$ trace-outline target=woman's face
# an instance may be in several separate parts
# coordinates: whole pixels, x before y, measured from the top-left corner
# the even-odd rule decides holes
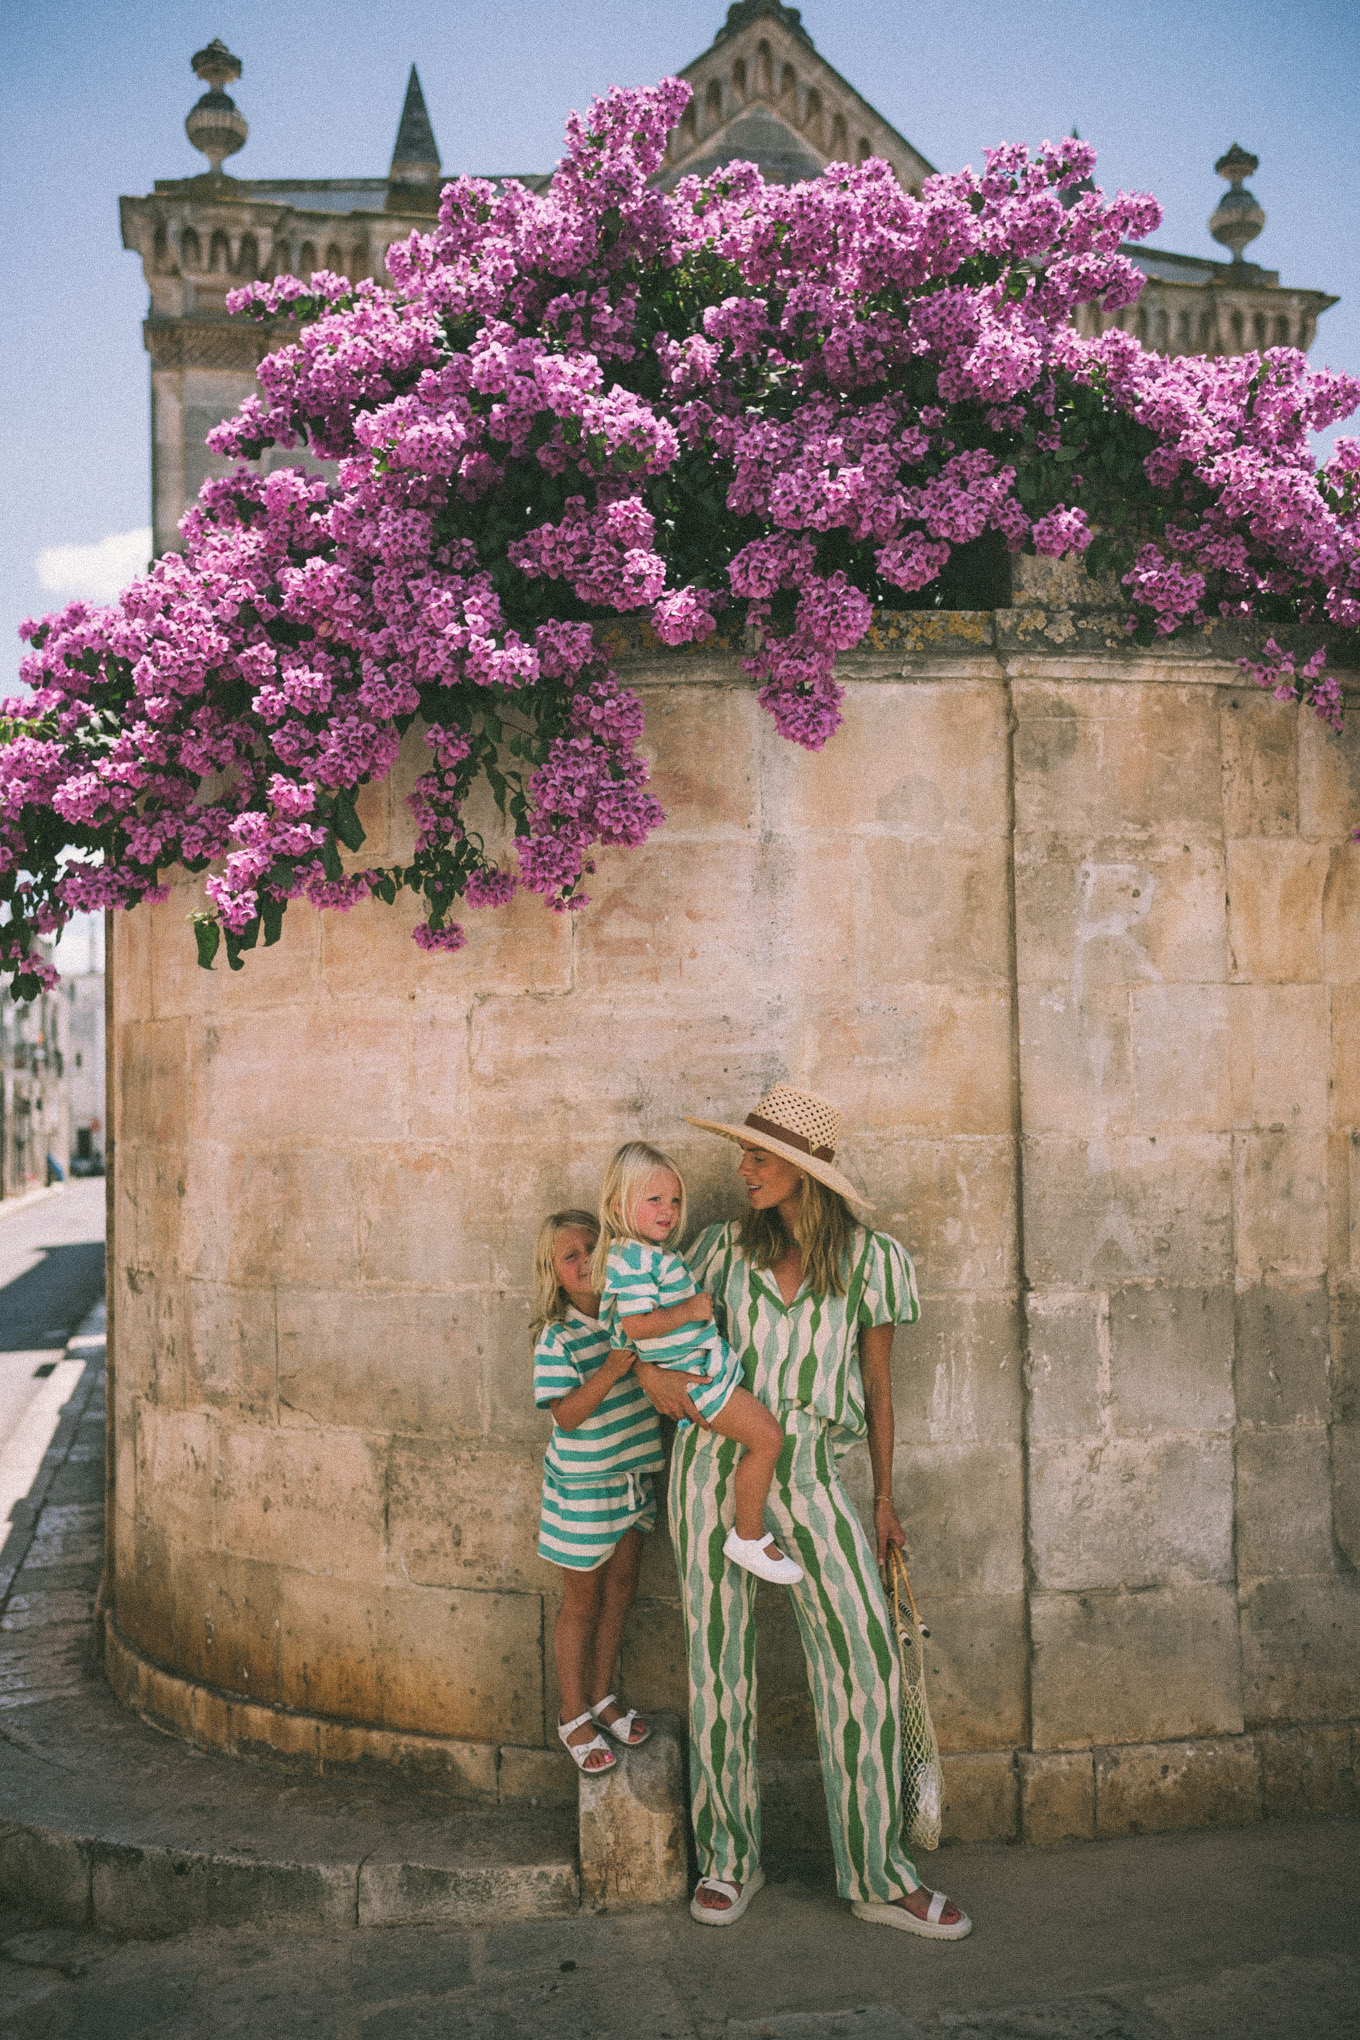
[[[594,1315],[599,1299],[589,1286],[589,1268],[597,1237],[582,1226],[569,1225],[561,1228],[555,1236],[553,1248],[553,1266],[556,1279],[571,1302],[587,1315]]]
[[[743,1142],[738,1167],[739,1176],[746,1188],[752,1210],[766,1210],[779,1206],[796,1193],[804,1172],[783,1158]]]
[[[674,1174],[667,1169],[657,1169],[648,1180],[629,1215],[630,1228],[644,1239],[660,1245],[668,1239],[680,1219],[680,1185]]]

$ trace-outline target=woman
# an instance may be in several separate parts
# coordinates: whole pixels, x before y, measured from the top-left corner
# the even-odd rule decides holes
[[[833,1164],[840,1115],[818,1098],[778,1084],[740,1127],[696,1119],[688,1122],[738,1142],[749,1211],[740,1221],[708,1227],[688,1253],[695,1280],[713,1294],[715,1318],[743,1365],[746,1384],[781,1418],[788,1436],[770,1494],[769,1519],[780,1542],[803,1567],[806,1579],[790,1593],[808,1665],[840,1893],[860,1918],[939,1939],[960,1939],[972,1924],[956,1905],[922,1887],[901,1841],[899,1662],[872,1549],[838,1476],[836,1450],[867,1435],[874,1478],[877,1561],[905,1539],[892,1501],[893,1423],[890,1364],[894,1327],[919,1316],[911,1261],[897,1241],[857,1225],[848,1203],[864,1201]],[[688,1634],[693,1817],[701,1875],[690,1910],[705,1925],[732,1925],[763,1884],[756,1765],[754,1579],[723,1562],[722,1539],[733,1518],[732,1477],[737,1449],[698,1422],[679,1432],[672,1460],[669,1506]],[[637,1363],[642,1389],[663,1414],[695,1417],[684,1376]]]

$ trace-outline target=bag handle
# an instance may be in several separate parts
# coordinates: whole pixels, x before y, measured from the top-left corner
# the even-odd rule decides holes
[[[900,1608],[899,1589],[905,1591],[913,1622],[922,1637],[928,1637],[930,1633],[928,1628],[922,1623],[915,1603],[905,1558],[901,1546],[891,1542],[888,1547],[888,1566],[892,1590],[895,1619],[900,1620]]]

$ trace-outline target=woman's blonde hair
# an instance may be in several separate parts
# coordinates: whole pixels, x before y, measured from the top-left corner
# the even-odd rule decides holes
[[[738,1236],[745,1254],[757,1269],[770,1269],[793,1243],[803,1255],[803,1278],[811,1294],[840,1297],[846,1294],[850,1249],[857,1222],[845,1198],[806,1172],[800,1172],[800,1193],[791,1239],[779,1209],[749,1210],[739,1221]]]
[[[599,1236],[592,1264],[591,1279],[595,1289],[603,1289],[609,1249],[617,1240],[637,1237],[633,1229],[633,1211],[649,1180],[660,1169],[674,1175],[679,1189],[679,1211],[676,1223],[665,1244],[670,1246],[684,1234],[687,1206],[685,1181],[670,1155],[646,1142],[632,1141],[621,1146],[608,1163],[601,1186],[598,1227]]]
[[[600,1231],[595,1215],[583,1209],[569,1208],[549,1215],[541,1225],[534,1250],[532,1316],[530,1335],[535,1341],[547,1323],[563,1320],[570,1303],[558,1279],[554,1265],[556,1237],[565,1229],[578,1227],[593,1237]]]

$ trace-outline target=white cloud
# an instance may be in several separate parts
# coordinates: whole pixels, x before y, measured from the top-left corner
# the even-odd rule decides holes
[[[130,531],[109,534],[94,543],[52,546],[39,551],[35,563],[37,578],[44,591],[58,596],[103,601],[111,600],[132,578],[145,571],[152,552],[152,528],[140,527]]]

